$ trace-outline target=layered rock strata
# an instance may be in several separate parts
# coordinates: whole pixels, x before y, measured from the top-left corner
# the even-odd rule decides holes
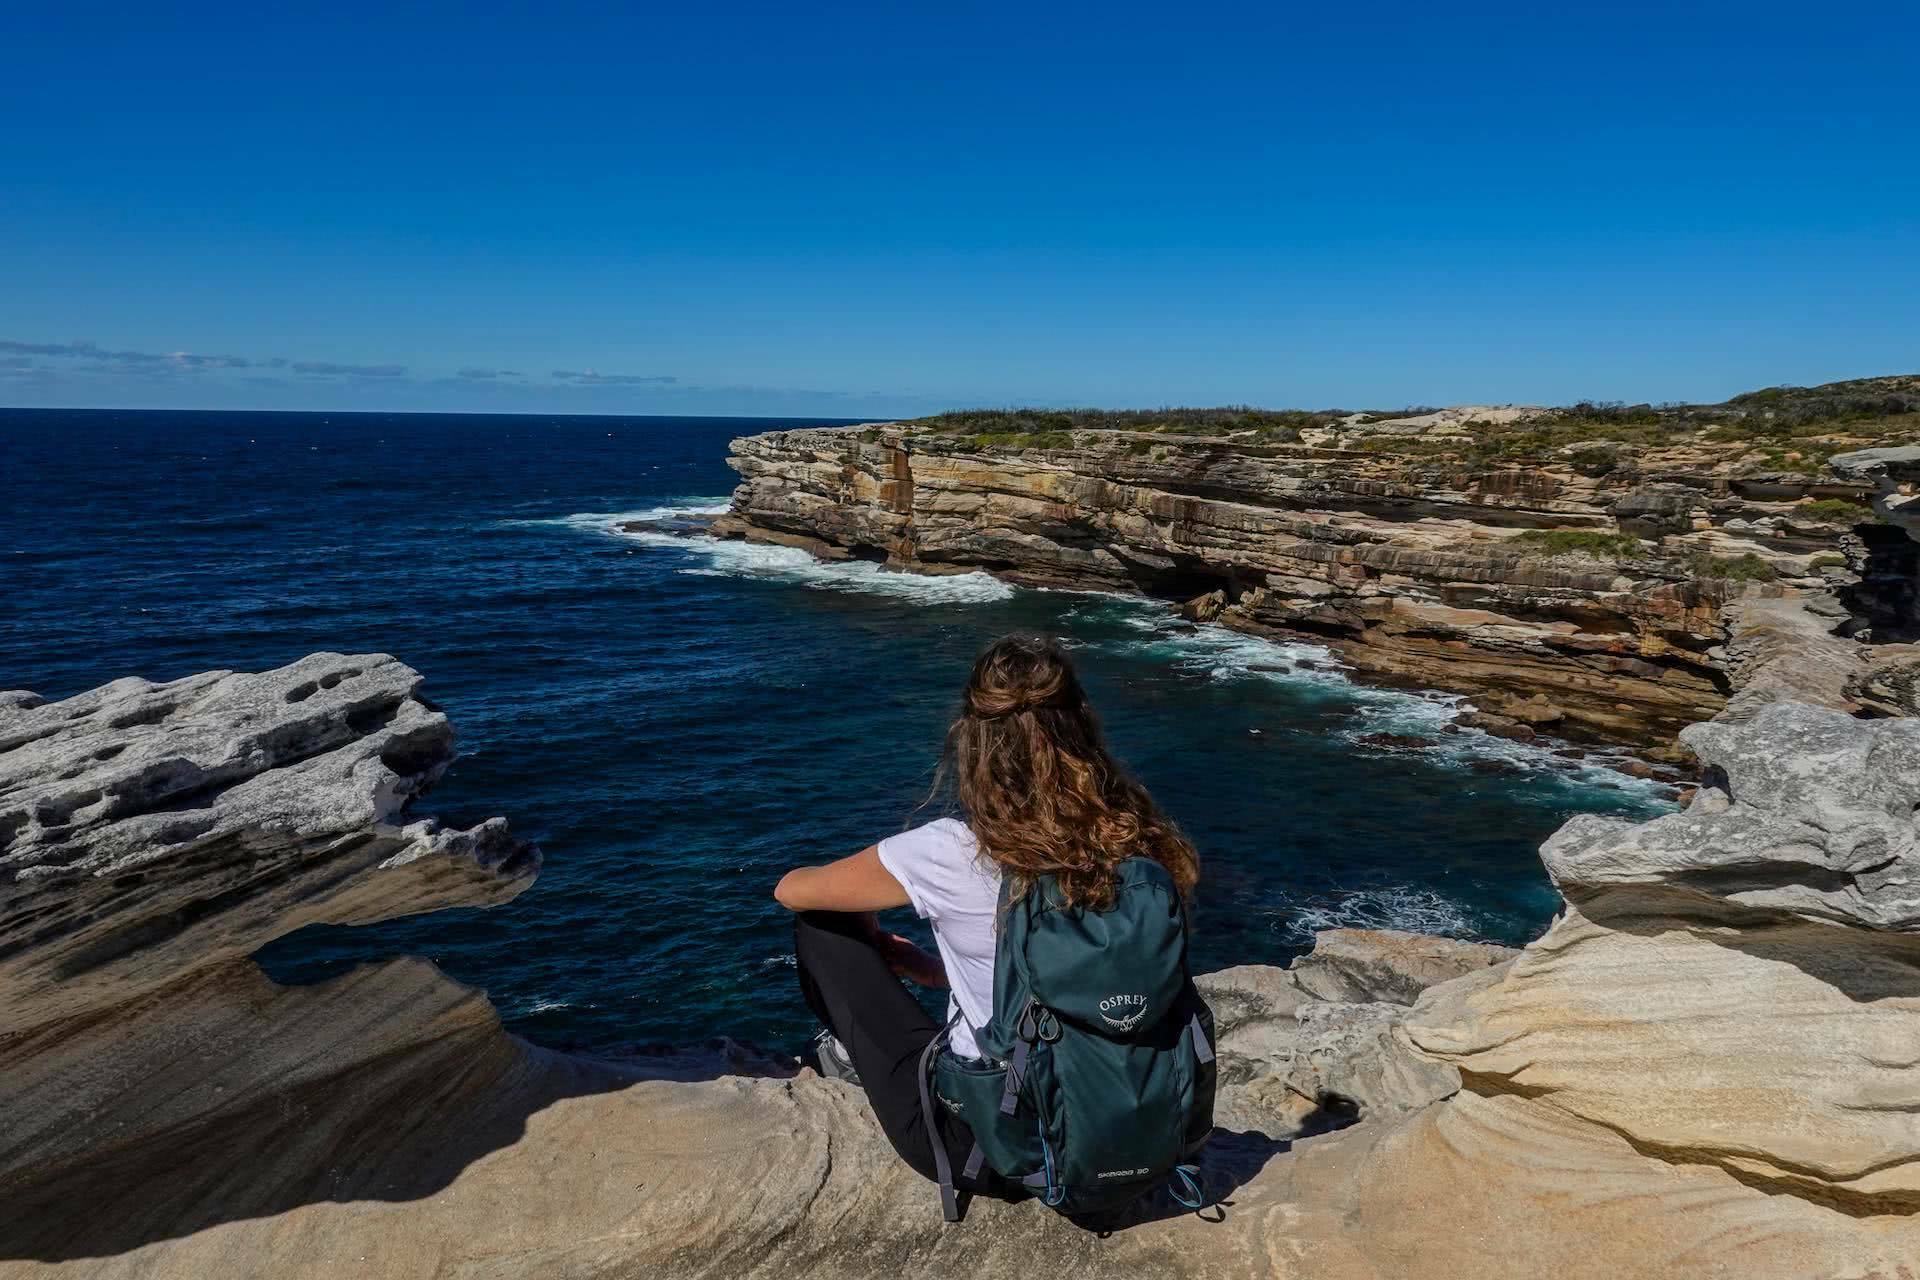
[[[1905,445],[1859,450],[1834,456],[1829,463],[1838,475],[1872,487],[1874,511],[1888,524],[1875,539],[1879,552],[1856,590],[1887,624],[1879,627],[1889,638],[1908,641],[1878,646],[1865,668],[1851,676],[1847,694],[1860,706],[1886,715],[1920,715],[1920,646],[1914,645],[1916,601],[1920,596],[1920,446]]]
[[[181,1136],[220,1119],[241,1151],[281,1137],[317,1155],[340,1134],[300,1136],[287,1109],[339,1087],[391,1092],[390,1103],[483,1092],[512,1070],[514,1054],[486,1000],[414,960],[374,966],[317,988],[277,989],[248,957],[264,943],[315,921],[358,924],[445,906],[482,906],[509,900],[534,879],[540,856],[496,819],[464,831],[406,818],[407,806],[454,758],[448,719],[418,695],[419,675],[387,656],[319,654],[264,674],[214,672],[162,684],[127,678],[59,703],[16,692],[0,698],[0,1116],[0,1201],[31,1204],[25,1182],[62,1184],[109,1159],[178,1160],[194,1142]],[[238,1131],[237,1116],[261,1115],[252,1133]],[[383,1122],[396,1135],[408,1127],[398,1111]],[[197,1172],[231,1180],[237,1170]]]
[[[1505,1223],[1500,1240],[1451,1238],[1463,1274],[1516,1274],[1512,1250],[1554,1250],[1553,1235],[1604,1238],[1623,1275],[1894,1275],[1920,1255],[1920,1054],[1920,901],[1914,813],[1920,798],[1920,722],[1863,721],[1831,709],[1779,702],[1744,721],[1695,726],[1683,734],[1713,779],[1686,811],[1641,824],[1587,816],[1574,819],[1543,846],[1543,862],[1569,902],[1557,923],[1506,969],[1426,991],[1401,1026],[1410,1047],[1459,1071],[1461,1092],[1394,1130],[1295,1165],[1292,1179],[1345,1178],[1357,1221],[1381,1232],[1380,1251],[1430,1231],[1434,1213],[1465,1214],[1461,1225]],[[1390,1173],[1438,1190],[1417,1200],[1373,1182]],[[1445,1182],[1471,1175],[1476,1203],[1468,1206]]]
[[[1846,523],[1815,515],[1806,498],[1860,499],[1872,489],[1867,479],[1741,470],[1709,450],[1671,450],[1595,469],[1580,451],[1538,465],[1500,469],[1354,447],[1283,445],[1119,431],[1079,431],[1057,448],[989,443],[890,424],[878,427],[779,431],[733,441],[731,463],[743,479],[717,531],[930,572],[982,569],[1031,585],[1131,590],[1192,602],[1193,615],[1248,629],[1311,635],[1335,646],[1357,669],[1383,679],[1475,693],[1491,708],[1545,694],[1570,726],[1613,737],[1645,736],[1713,716],[1729,688],[1715,652],[1731,635],[1722,607],[1748,592],[1819,588],[1860,555]],[[1637,552],[1615,545],[1599,558],[1570,543],[1521,537],[1538,530],[1639,537]],[[1750,556],[1777,580],[1761,589],[1713,570],[1713,563]]]

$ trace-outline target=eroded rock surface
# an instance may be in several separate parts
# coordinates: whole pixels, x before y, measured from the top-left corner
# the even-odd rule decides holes
[[[1415,1000],[1430,987],[1487,975],[1519,954],[1513,948],[1388,930],[1336,929],[1318,932],[1312,951],[1285,970],[1263,965],[1244,965],[1201,976],[1196,982],[1214,1011],[1220,1059],[1219,1117],[1223,1125],[1289,1138],[1417,1109],[1457,1091],[1460,1077],[1451,1067],[1417,1055],[1394,1032]]]
[[[245,955],[296,923],[501,900],[528,882],[537,857],[493,822],[462,834],[407,820],[404,807],[450,758],[447,726],[391,658],[318,655],[278,672],[118,684],[60,703],[0,696],[0,1009],[0,1277],[196,1280],[208,1276],[522,1277],[1029,1275],[1038,1257],[1053,1275],[1388,1277],[1901,1277],[1920,1256],[1920,920],[1912,885],[1920,745],[1910,721],[1870,721],[1783,701],[1687,734],[1710,778],[1687,811],[1642,824],[1579,818],[1550,840],[1543,856],[1570,905],[1544,937],[1521,951],[1382,932],[1332,931],[1290,970],[1247,964],[1200,980],[1218,1016],[1222,1124],[1205,1162],[1225,1220],[1211,1224],[1161,1205],[1110,1236],[1083,1231],[1033,1203],[976,1202],[964,1225],[942,1225],[929,1188],[895,1159],[856,1089],[730,1051],[594,1061],[538,1049],[503,1033],[487,1001],[414,959],[375,965],[309,988],[276,988]]]
[[[1592,815],[1575,816],[1542,846],[1542,859],[1555,883],[1576,907],[1590,908],[1605,889],[1637,887],[1704,910],[1753,909],[1881,931],[1912,933],[1920,929],[1920,851],[1915,842],[1915,807],[1920,804],[1920,719],[1859,720],[1833,709],[1784,702],[1767,708],[1745,724],[1718,722],[1689,727],[1681,736],[1706,768],[1708,781],[1685,811],[1638,824]]]
[[[1294,961],[1289,970],[1301,989],[1322,1000],[1411,1005],[1426,989],[1512,960],[1519,952],[1510,947],[1389,930],[1336,929],[1317,932],[1311,953]]]
[[[1724,652],[1724,665],[1733,693],[1718,719],[1740,721],[1777,702],[1794,701],[1849,710],[1861,705],[1853,685],[1870,669],[1876,650],[1835,634],[1847,614],[1829,594],[1812,592],[1786,598],[1748,597],[1728,607],[1731,635]]]
[[[1863,1274],[1920,1256],[1920,1151],[1920,916],[1916,916],[1914,816],[1920,797],[1920,721],[1856,719],[1832,710],[1784,702],[1744,722],[1695,726],[1683,735],[1716,780],[1683,812],[1640,824],[1580,816],[1547,841],[1542,858],[1570,904],[1563,916],[1492,984],[1431,989],[1404,1022],[1411,1045],[1459,1069],[1470,1102],[1428,1122],[1456,1149],[1469,1142],[1506,1151],[1493,1179],[1520,1179],[1523,1164],[1562,1169],[1572,1157],[1548,1135],[1578,1125],[1596,1162],[1590,1200],[1634,1195],[1634,1159],[1656,1161],[1712,1193],[1691,1210],[1677,1197],[1649,1201],[1645,1231],[1703,1242],[1717,1232],[1764,1233],[1786,1257],[1831,1247],[1830,1270],[1796,1272],[1781,1264],[1752,1274]],[[1462,1137],[1471,1124],[1495,1127],[1478,1139]],[[1614,1142],[1619,1160],[1598,1155]]]
[[[499,1067],[507,1044],[485,999],[414,962],[395,962],[319,987],[280,991],[247,958],[265,942],[313,922],[365,923],[436,907],[505,902],[534,879],[540,856],[497,819],[463,832],[405,818],[405,808],[454,758],[448,720],[418,696],[419,675],[388,656],[318,654],[262,674],[215,672],[160,684],[128,678],[61,702],[14,696],[0,704],[0,1100],[0,1198],[22,1194],[20,1179],[54,1177],[71,1162],[96,1159],[103,1144],[131,1151],[166,1134],[315,1087],[377,1059],[412,1053],[443,1062],[452,1076]]]
[[[1372,1120],[1413,1111],[1457,1093],[1462,1081],[1454,1068],[1411,1051],[1394,1033],[1406,1016],[1406,1007],[1387,1002],[1347,1002],[1313,1001],[1300,1008],[1295,1055],[1285,1082],[1290,1092],[1336,1114]]]
[[[63,701],[0,709],[0,936],[15,944],[0,952],[0,977],[15,1030],[131,999],[199,969],[246,956],[268,941],[311,922],[364,923],[436,907],[504,902],[532,881],[538,852],[512,839],[499,819],[462,832],[404,820],[403,809],[453,760],[453,735],[445,716],[418,697],[418,674],[385,655],[317,655],[260,675],[218,671],[161,684],[127,678]]]
[[[1915,495],[1920,486],[1920,445],[1901,445],[1851,451],[1833,456],[1829,462],[1835,472],[1855,482],[1870,486],[1870,494],[1875,510],[1888,520],[1920,536],[1920,496]]]

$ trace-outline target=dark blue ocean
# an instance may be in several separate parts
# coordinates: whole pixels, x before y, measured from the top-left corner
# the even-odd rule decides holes
[[[913,819],[972,654],[992,636],[1016,628],[1052,631],[1073,648],[1117,750],[1193,837],[1205,860],[1194,941],[1200,967],[1288,960],[1329,924],[1394,926],[1517,942],[1543,928],[1556,903],[1533,851],[1574,812],[1652,813],[1654,788],[1532,748],[1465,734],[1428,753],[1373,749],[1355,740],[1375,730],[1434,733],[1448,700],[1358,687],[1322,664],[1320,650],[1177,626],[1161,606],[1114,597],[1015,589],[985,577],[923,578],[814,563],[796,551],[610,532],[616,517],[708,509],[726,501],[728,439],[795,420],[0,411],[0,685],[62,697],[125,674],[164,680],[211,668],[262,669],[318,649],[391,652],[421,671],[460,733],[463,757],[422,807],[460,823],[502,813],[547,853],[540,881],[512,905],[292,934],[259,957],[277,979],[308,982],[370,959],[415,952],[488,991],[510,1027],[544,1043],[606,1049],[721,1035],[787,1046],[806,1030],[794,989],[787,924],[768,892],[784,868],[854,851]],[[1517,773],[1481,773],[1473,760],[1505,759]]]

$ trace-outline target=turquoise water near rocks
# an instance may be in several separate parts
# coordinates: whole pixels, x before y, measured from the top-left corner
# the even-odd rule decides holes
[[[462,823],[501,813],[545,847],[546,870],[526,895],[501,909],[446,911],[363,928],[313,927],[272,944],[259,958],[280,981],[314,981],[364,961],[414,952],[488,991],[511,1028],[544,1043],[606,1050],[724,1035],[788,1044],[807,1030],[793,987],[788,923],[768,892],[787,866],[849,853],[913,821],[970,659],[985,641],[1011,628],[1052,631],[1074,650],[1116,748],[1196,841],[1205,860],[1194,947],[1200,967],[1288,960],[1323,926],[1361,923],[1520,942],[1543,928],[1557,904],[1534,853],[1540,839],[1578,811],[1646,815],[1664,808],[1653,786],[1483,735],[1437,735],[1455,700],[1354,685],[1322,650],[1181,625],[1151,601],[1014,588],[983,575],[934,578],[889,574],[869,564],[825,565],[787,549],[616,531],[622,519],[702,512],[726,502],[728,439],[796,420],[14,411],[0,414],[0,684],[62,697],[125,674],[164,680],[211,668],[263,669],[320,649],[391,652],[418,669],[460,733],[463,757],[420,808]],[[1380,730],[1440,737],[1431,751],[1379,750],[1357,740]]]

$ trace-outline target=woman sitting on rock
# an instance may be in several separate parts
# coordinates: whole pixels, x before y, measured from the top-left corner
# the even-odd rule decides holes
[[[796,958],[801,993],[824,1027],[816,1042],[821,1073],[861,1084],[894,1148],[922,1176],[937,1177],[934,1142],[941,1142],[953,1170],[964,1169],[974,1140],[962,1119],[942,1109],[934,1135],[922,1106],[923,1049],[943,1030],[898,979],[949,989],[947,1049],[964,1060],[980,1054],[974,1035],[994,1014],[996,923],[1003,876],[1015,901],[1043,875],[1064,902],[1097,910],[1113,902],[1121,862],[1139,856],[1162,866],[1183,901],[1199,877],[1194,848],[1109,753],[1075,671],[1061,648],[1050,640],[1012,635],[990,645],[973,664],[959,715],[949,728],[941,771],[962,813],[902,832],[837,862],[787,872],[773,893],[796,914]],[[938,956],[878,927],[873,912],[909,905],[932,926]],[[962,1190],[987,1190],[987,1174],[958,1179]]]

